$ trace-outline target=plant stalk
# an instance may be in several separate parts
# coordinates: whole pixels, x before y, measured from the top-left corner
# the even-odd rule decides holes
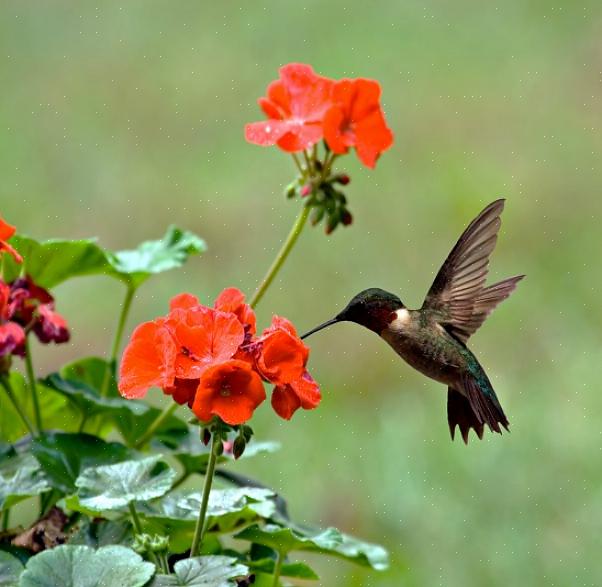
[[[2,375],[0,378],[0,383],[4,389],[9,399],[15,410],[18,414],[32,437],[34,439],[37,435],[32,424],[17,400],[16,399],[9,381],[6,376]]]
[[[212,435],[211,451],[207,468],[201,504],[190,552],[190,558],[195,557],[202,545],[206,530],[206,516],[211,488],[212,487],[217,459],[217,444],[219,439],[218,434],[214,431]]]
[[[101,397],[105,397],[108,392],[111,376],[115,374],[116,370],[117,358],[119,351],[123,334],[131,306],[137,288],[128,284],[125,298],[122,306],[117,327],[112,345],[109,363],[106,368],[104,377],[100,392]]]
[[[141,448],[147,442],[152,438],[154,434],[161,425],[167,418],[173,414],[178,407],[177,403],[173,402],[169,407],[163,410],[151,424],[143,435],[134,443],[133,447],[137,449]]]
[[[36,381],[31,352],[31,347],[29,343],[29,336],[25,336],[25,362],[29,388],[31,394],[35,425],[39,433],[42,433],[43,428],[37,390]]]
[[[255,308],[268,289],[296,243],[307,221],[310,211],[310,207],[304,205],[295,222],[290,232],[264,278],[258,287],[250,302],[250,307]]]
[[[273,587],[278,587],[283,564],[285,556],[282,551],[278,551],[277,558],[274,571]]]

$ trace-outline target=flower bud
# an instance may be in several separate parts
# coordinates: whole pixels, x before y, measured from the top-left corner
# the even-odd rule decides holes
[[[296,196],[298,186],[298,182],[295,180],[287,185],[284,192],[286,197],[286,198],[290,199]]]
[[[342,185],[347,185],[350,183],[351,179],[347,174],[342,174],[335,176],[334,180],[332,180],[339,184]]]
[[[325,211],[324,207],[318,207],[313,210],[313,211],[310,218],[310,221],[312,225],[313,226],[317,225],[323,218],[325,213]]]
[[[233,450],[233,455],[236,460],[242,456],[246,448],[246,444],[245,440],[242,436],[238,436],[234,441]]]
[[[148,546],[150,551],[155,552],[160,552],[167,551],[169,544],[169,539],[167,536],[157,535],[153,535],[150,539]]]
[[[254,433],[253,429],[249,426],[244,424],[241,428],[242,435],[246,442],[248,443],[251,439]]]
[[[301,189],[300,193],[301,197],[306,197],[312,194],[313,190],[313,186],[310,184],[305,184]]]
[[[346,209],[342,211],[341,220],[341,221],[344,226],[348,226],[352,224],[353,220],[353,217],[351,213]]]
[[[201,440],[204,445],[208,446],[211,440],[211,432],[209,428],[203,428],[201,436]]]
[[[221,439],[216,442],[214,450],[215,455],[219,457],[223,454],[224,450],[224,444],[222,440]]]

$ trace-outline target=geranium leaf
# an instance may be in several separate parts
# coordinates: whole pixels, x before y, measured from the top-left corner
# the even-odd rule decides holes
[[[343,541],[341,533],[334,528],[330,528],[305,537],[291,529],[272,524],[268,524],[261,527],[257,525],[250,526],[235,536],[235,538],[248,541],[266,546],[273,549],[277,552],[288,553],[292,551],[309,550],[316,550],[326,552],[335,552],[336,547],[340,545]]]
[[[0,551],[0,587],[14,587],[18,584],[18,580],[24,568],[19,559],[6,552]]]
[[[50,550],[43,551],[30,559],[20,580],[19,587],[98,587],[102,586],[143,587],[151,578],[155,571],[154,565],[145,561],[135,552],[122,546],[107,546],[95,550],[86,546],[62,545]]]
[[[11,243],[24,258],[23,265],[18,265],[12,260],[5,260],[4,279],[8,282],[18,277],[22,270],[29,275],[37,285],[49,289],[72,277],[104,273],[108,271],[110,267],[105,253],[94,240],[51,240],[40,242],[28,237],[17,235],[11,239]]]
[[[178,561],[174,567],[174,575],[157,575],[149,587],[232,587],[238,584],[233,579],[248,574],[248,568],[240,563],[234,558],[223,556],[204,556]]]
[[[37,460],[31,454],[24,454],[4,459],[0,464],[0,510],[7,508],[24,499],[49,491],[51,487]]]
[[[319,576],[307,564],[300,562],[293,563],[283,563],[280,576],[309,580],[318,580]],[[248,562],[250,569],[254,571],[261,571],[271,575],[273,575],[275,567],[275,560],[272,558],[266,558],[255,561]]]
[[[41,383],[37,381],[37,395],[43,417],[43,424],[46,429],[57,428],[66,431],[74,431],[78,428],[80,420],[80,413],[70,405],[66,399],[50,391]],[[15,442],[27,434],[27,429],[2,388],[0,388],[0,441]],[[30,421],[34,421],[34,413],[31,393],[23,376],[15,371],[10,373],[9,381],[15,398],[29,418]]]
[[[100,394],[107,373],[111,374],[110,364],[105,360],[99,357],[87,357],[67,364],[62,367],[59,372],[60,376],[65,379],[82,383],[96,391]],[[108,397],[120,397],[119,395],[114,377],[110,377],[110,381]]]
[[[78,489],[79,502],[85,507],[100,511],[120,509],[135,501],[143,501],[160,497],[170,490],[172,484],[176,474],[174,470],[161,460],[160,454],[139,460],[130,460],[115,464],[87,468],[77,479],[75,484]]]
[[[185,263],[189,256],[201,253],[206,250],[206,244],[201,238],[190,232],[171,225],[162,239],[143,242],[136,249],[121,251],[107,255],[107,259],[111,267],[111,273],[132,287],[137,287],[153,274],[159,273],[179,267]]]
[[[379,571],[386,570],[389,566],[389,559],[387,550],[381,546],[376,544],[366,542],[346,534],[342,534],[342,543],[334,548],[334,554],[340,557],[360,565],[372,568]]]
[[[33,441],[31,449],[53,487],[65,494],[76,492],[75,481],[82,471],[89,467],[111,464],[134,458],[136,454],[122,444],[115,442],[106,442],[99,438],[88,434],[50,433]]]
[[[124,411],[130,412],[135,416],[140,416],[146,413],[149,409],[143,402],[135,402],[118,397],[102,397],[96,390],[82,382],[69,380],[63,378],[55,373],[48,376],[43,383],[48,387],[66,397],[70,401],[84,414],[91,417],[95,415],[102,414],[113,416],[121,416]]]
[[[207,527],[209,531],[218,533],[231,532],[244,525],[261,520],[268,519],[275,511],[274,494],[270,490],[257,488],[246,487],[233,489],[215,489],[211,491],[207,512],[208,520]],[[137,506],[138,512],[156,527],[164,533],[171,534],[175,531],[185,531],[191,534],[197,519],[201,501],[201,492],[173,492],[152,503],[142,503]]]
[[[96,549],[103,546],[119,544],[124,545],[129,545],[132,541],[132,527],[130,522],[125,520],[111,520],[82,518],[83,519],[76,532],[69,538],[69,544],[89,546]]]

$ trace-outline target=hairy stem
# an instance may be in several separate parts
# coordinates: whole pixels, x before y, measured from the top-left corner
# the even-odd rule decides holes
[[[293,226],[290,232],[264,278],[258,287],[250,302],[250,307],[255,308],[268,289],[284,263],[297,241],[307,221],[310,212],[310,208],[304,205]]]
[[[202,499],[193,539],[190,552],[190,558],[195,557],[202,545],[206,530],[206,516],[211,488],[213,482],[217,457],[217,448],[219,437],[214,431],[212,435],[211,450],[206,473]]]
[[[8,379],[6,376],[2,375],[0,378],[0,384],[4,389],[11,403],[26,427],[32,437],[36,437],[36,433],[32,424],[28,418],[26,414],[15,397],[12,388]]]
[[[178,404],[174,402],[170,406],[163,410],[151,424],[146,431],[134,444],[134,448],[140,448],[153,437],[154,434],[164,421],[168,418],[174,413],[178,406]]]
[[[120,314],[116,332],[113,340],[109,362],[106,368],[104,377],[100,392],[102,397],[106,396],[108,392],[111,376],[115,374],[116,370],[117,358],[119,351],[123,334],[131,306],[137,288],[131,285],[128,285],[126,293]]]
[[[275,565],[274,573],[273,578],[273,587],[278,587],[279,583],[279,579],[280,577],[285,556],[282,551],[278,551],[277,559]]]
[[[31,352],[31,347],[29,343],[29,336],[26,336],[25,341],[25,361],[28,383],[31,395],[33,408],[35,425],[40,434],[43,430],[42,420],[37,391],[36,382]]]

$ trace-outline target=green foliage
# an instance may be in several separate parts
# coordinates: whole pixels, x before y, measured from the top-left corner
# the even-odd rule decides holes
[[[205,241],[190,232],[182,230],[174,226],[170,226],[162,239],[143,242],[134,250],[121,251],[113,254],[107,254],[107,259],[111,269],[111,273],[132,287],[137,287],[152,275],[180,267],[184,264],[189,256],[201,253],[206,250]]]
[[[50,550],[43,551],[29,560],[20,580],[19,587],[87,587],[98,586],[143,587],[153,576],[155,569],[151,563],[144,562],[140,556],[131,550],[122,546],[106,546],[95,550],[86,546],[62,545]]]
[[[237,583],[232,579],[248,574],[248,568],[240,563],[234,558],[223,556],[204,556],[178,561],[174,567],[174,575],[157,575],[149,587],[233,587]]]
[[[121,280],[131,287],[137,287],[152,275],[182,266],[190,256],[204,252],[206,248],[204,241],[192,233],[171,225],[162,239],[142,242],[135,250],[112,252],[103,249],[93,240],[51,240],[40,242],[28,237],[18,235],[11,238],[11,243],[25,259],[23,265],[19,265],[11,258],[5,259],[4,277],[7,282],[17,278],[23,270],[40,286],[49,289],[71,278],[88,275],[106,274]]]
[[[0,461],[0,510],[6,509],[23,500],[29,497],[38,495],[50,490],[51,486],[38,461],[31,455],[27,454],[11,456]]]
[[[100,511],[122,509],[132,502],[150,500],[163,495],[169,491],[176,474],[174,470],[157,455],[137,460],[130,460],[111,465],[100,466],[87,469],[76,479],[75,484],[78,489],[78,496],[80,504],[87,508]]]
[[[7,552],[0,551],[0,587],[15,587],[22,572],[24,567],[20,560]]]
[[[85,434],[50,433],[42,437],[34,440],[31,447],[32,452],[45,474],[48,481],[52,487],[65,494],[73,493],[77,489],[75,483],[78,477],[84,470],[102,465],[114,464],[135,457],[134,453],[122,444],[115,442],[107,442],[93,435]]]
[[[76,431],[81,418],[77,410],[71,407],[66,399],[51,391],[44,385],[38,382],[37,386],[38,394],[38,399],[43,417],[44,426],[48,429],[59,429],[65,431]],[[15,442],[28,433],[26,428],[18,414],[6,396],[4,390],[0,387],[0,441]],[[34,418],[34,414],[31,394],[25,378],[19,373],[14,371],[10,373],[9,381],[15,397],[31,422]]]
[[[318,580],[319,576],[315,572],[309,565],[301,562],[296,562],[294,563],[284,563],[281,570],[281,575],[285,577],[308,580]],[[272,558],[262,558],[264,559],[254,560],[246,563],[252,571],[259,571],[273,576],[276,561]]]

